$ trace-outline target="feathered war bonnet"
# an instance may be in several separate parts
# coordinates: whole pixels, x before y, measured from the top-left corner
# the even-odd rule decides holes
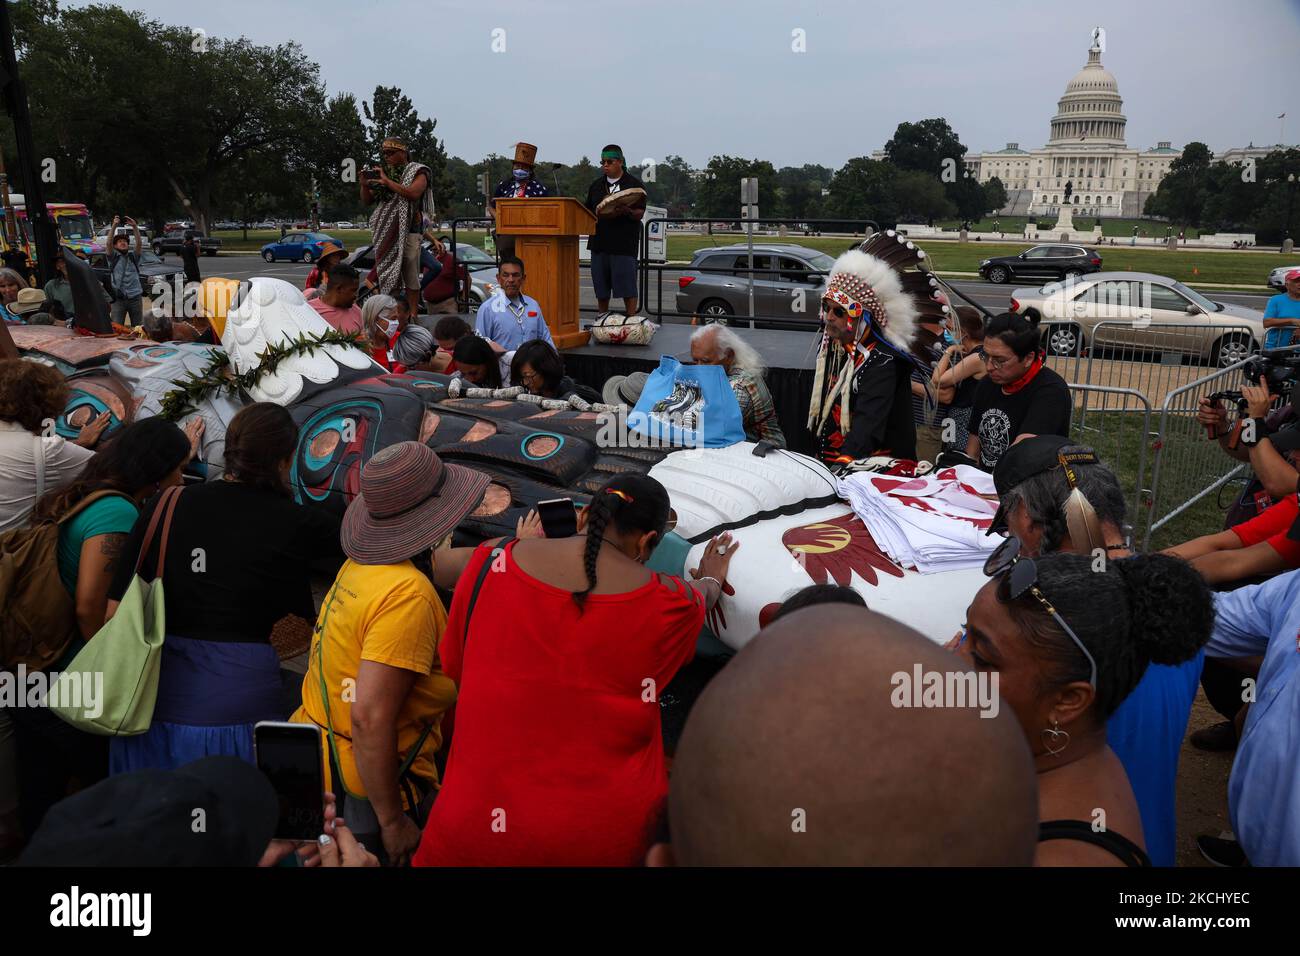
[[[823,296],[843,308],[855,325],[856,340],[862,340],[857,323],[868,321],[877,338],[899,355],[911,361],[910,350],[920,320],[943,322],[950,312],[938,280],[930,271],[925,253],[892,230],[874,236],[839,257],[832,267]],[[828,415],[831,405],[847,394],[848,377],[840,375],[842,351],[831,348],[828,339],[824,334],[815,374],[814,393],[809,416],[809,427],[816,430]]]

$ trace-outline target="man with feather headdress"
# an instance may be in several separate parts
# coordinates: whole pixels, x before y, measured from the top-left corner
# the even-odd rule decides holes
[[[909,351],[921,315],[944,315],[948,309],[937,300],[938,284],[926,270],[904,272],[908,267],[922,264],[925,254],[890,230],[839,256],[832,269],[820,304],[824,333],[817,361],[808,426],[818,440],[820,457],[830,466],[878,455],[908,460],[916,458],[916,431],[912,416],[910,376],[913,364]]]

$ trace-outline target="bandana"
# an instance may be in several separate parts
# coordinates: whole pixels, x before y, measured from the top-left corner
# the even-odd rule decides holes
[[[1028,385],[1043,367],[1043,357],[1039,353],[1030,367],[1023,376],[1014,382],[1002,387],[1003,393],[1008,395],[1016,393]]]
[[[381,145],[381,149],[393,148],[400,149],[404,151],[408,151],[408,145],[401,137],[389,137],[384,139]]]
[[[600,158],[604,159],[624,160],[624,156],[620,151],[612,150],[602,150]]]

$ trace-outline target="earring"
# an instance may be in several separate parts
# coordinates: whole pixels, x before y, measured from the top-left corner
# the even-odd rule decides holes
[[[1068,732],[1060,730],[1057,719],[1053,718],[1053,727],[1045,728],[1040,732],[1043,737],[1044,745],[1050,755],[1057,756],[1067,748],[1070,741],[1070,736]],[[1053,746],[1063,738],[1064,742],[1060,743],[1059,747]]]

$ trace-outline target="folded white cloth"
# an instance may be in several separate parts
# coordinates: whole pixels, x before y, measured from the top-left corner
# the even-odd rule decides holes
[[[982,566],[988,555],[1003,539],[998,535],[986,535],[998,503],[982,496],[996,494],[991,476],[975,468],[963,465],[944,469],[916,479],[866,473],[853,474],[839,481],[840,491],[889,557],[904,567],[930,573]]]

